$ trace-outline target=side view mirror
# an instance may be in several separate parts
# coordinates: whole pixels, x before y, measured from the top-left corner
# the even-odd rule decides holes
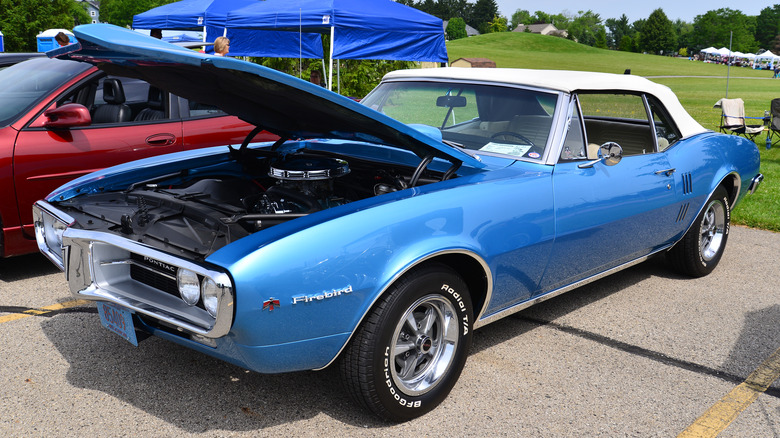
[[[622,160],[623,152],[622,147],[618,143],[612,142],[607,142],[602,145],[599,149],[599,157],[604,159],[605,165],[609,166],[613,166],[617,164]]]
[[[46,119],[43,126],[48,129],[66,129],[74,127],[87,126],[91,125],[91,116],[88,109],[84,105],[73,103],[69,103],[56,108],[52,108],[44,112]]]
[[[592,161],[580,164],[576,167],[581,168],[592,168],[595,164],[603,161],[606,166],[613,166],[617,164],[622,160],[623,154],[623,149],[618,143],[612,142],[606,142],[599,147],[598,152],[598,158]]]

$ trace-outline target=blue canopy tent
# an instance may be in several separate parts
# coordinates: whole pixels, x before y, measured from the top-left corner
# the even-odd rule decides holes
[[[228,12],[259,2],[259,0],[184,0],[154,8],[133,17],[133,29],[192,30],[202,31],[204,36],[203,42],[212,42],[219,36],[225,35],[225,20]],[[299,38],[290,38],[289,33],[275,32],[260,32],[248,30],[240,30],[231,36],[230,56],[275,56],[313,58],[323,58],[323,53],[321,44],[317,35],[303,35]]]
[[[314,34],[325,33],[330,35],[330,67],[328,84],[332,84],[333,59],[370,59],[448,62],[442,20],[411,7],[389,0],[265,0],[228,12],[225,25],[228,37],[241,30],[283,31]]]

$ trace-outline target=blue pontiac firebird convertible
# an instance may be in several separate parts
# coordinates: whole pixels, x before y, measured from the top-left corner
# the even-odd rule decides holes
[[[391,72],[360,104],[304,81],[240,60],[203,55],[109,25],[87,25],[75,29],[79,44],[55,50],[58,56],[93,63],[110,74],[140,78],[178,95],[219,108],[280,137],[274,143],[232,145],[146,159],[90,174],[62,187],[34,206],[36,235],[41,251],[63,270],[73,296],[96,301],[103,325],[137,345],[138,333],[151,334],[264,374],[339,366],[347,389],[357,402],[382,417],[400,422],[423,414],[437,406],[453,388],[466,361],[473,330],[534,304],[658,255],[665,255],[674,269],[692,276],[705,276],[717,266],[727,243],[731,209],[760,183],[758,147],[748,139],[706,131],[688,115],[669,89],[636,76],[580,72],[445,68]]]

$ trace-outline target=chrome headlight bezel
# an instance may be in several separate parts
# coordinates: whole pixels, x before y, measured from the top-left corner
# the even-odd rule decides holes
[[[39,250],[53,262],[58,267],[63,271],[65,262],[63,238],[65,232],[75,221],[73,218],[61,212],[53,213],[57,210],[45,201],[37,201],[33,207],[33,222],[35,237]]]

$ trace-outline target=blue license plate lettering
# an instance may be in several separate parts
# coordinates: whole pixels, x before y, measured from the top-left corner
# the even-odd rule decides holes
[[[98,302],[97,305],[98,311],[102,325],[108,329],[126,340],[135,346],[139,346],[136,336],[131,312],[125,309],[108,303]]]

